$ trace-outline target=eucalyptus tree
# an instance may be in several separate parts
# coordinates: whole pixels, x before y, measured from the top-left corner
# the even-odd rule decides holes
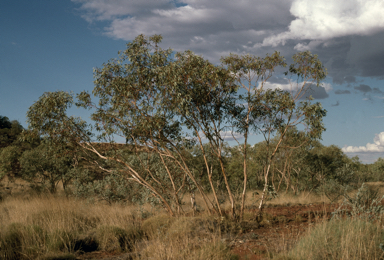
[[[43,141],[39,146],[33,149],[25,151],[20,157],[21,177],[26,180],[39,190],[43,190],[47,189],[52,194],[56,193],[59,182],[63,184],[64,191],[66,191],[67,184],[69,183],[73,176],[75,165],[73,158],[69,152],[68,147],[60,147],[56,145],[52,145]]]
[[[66,111],[73,103],[73,95],[64,92],[46,93],[29,109],[28,116],[30,128],[38,135],[46,136],[54,140],[63,140],[74,143],[86,150],[95,154],[100,158],[121,165],[114,170],[99,167],[111,174],[121,174],[131,181],[135,181],[150,191],[153,196],[159,199],[170,214],[174,214],[173,204],[179,213],[181,209],[181,195],[186,189],[187,184],[192,184],[197,188],[203,199],[207,210],[216,209],[195,177],[194,170],[186,163],[187,151],[194,143],[194,138],[182,130],[179,108],[188,113],[186,101],[189,97],[207,103],[212,101],[199,100],[200,97],[207,98],[204,94],[209,94],[207,87],[215,87],[223,77],[217,75],[223,71],[191,53],[178,54],[176,62],[171,58],[172,50],[164,50],[158,47],[161,37],[156,35],[149,38],[141,35],[127,45],[128,49],[120,53],[119,59],[111,60],[101,68],[94,71],[95,77],[93,94],[100,99],[98,104],[93,103],[89,93],[83,92],[78,95],[78,106],[95,109],[92,118],[95,123],[95,129],[99,134],[96,140],[111,142],[116,134],[124,137],[127,143],[135,152],[135,156],[126,156],[117,149],[107,153],[100,151],[94,141],[86,123],[78,118],[66,116]],[[202,90],[201,96],[186,96],[187,92],[182,93],[180,86],[182,79],[190,84],[190,92]],[[199,76],[187,74],[198,72],[197,67],[203,72]],[[194,68],[187,73],[183,73],[189,68]],[[211,98],[215,96],[213,92]]]
[[[321,133],[325,130],[322,119],[326,114],[320,103],[311,103],[309,98],[303,100],[305,94],[313,86],[319,86],[321,82],[326,76],[326,70],[316,55],[307,51],[298,53],[293,56],[294,62],[284,74],[290,86],[290,92],[279,88],[267,88],[267,82],[275,74],[277,69],[286,67],[287,65],[283,57],[277,52],[264,58],[248,55],[241,56],[232,54],[228,57],[222,58],[222,62],[234,76],[237,86],[246,93],[239,96],[236,103],[237,109],[232,114],[232,132],[242,133],[244,137],[243,154],[243,163],[244,181],[240,213],[241,217],[244,210],[247,181],[247,162],[248,138],[250,134],[262,134],[267,144],[267,167],[264,174],[264,185],[259,206],[259,215],[261,212],[269,185],[268,178],[272,162],[288,130],[294,126],[302,125],[307,136],[311,139],[317,139],[321,137]],[[275,136],[279,136],[276,145],[270,150],[270,141]]]

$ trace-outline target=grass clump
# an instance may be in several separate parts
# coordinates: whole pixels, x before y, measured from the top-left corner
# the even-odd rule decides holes
[[[309,233],[300,239],[294,248],[289,251],[284,257],[282,256],[278,257],[278,259],[306,259],[310,260],[333,259],[349,259],[347,260],[360,259],[380,259],[383,257],[384,253],[380,248],[380,244],[383,240],[383,232],[379,226],[374,223],[369,222],[359,219],[350,219],[336,220],[336,219],[316,225]]]
[[[70,259],[84,252],[90,252],[98,250],[122,252],[132,250],[137,239],[141,239],[142,233],[138,222],[133,214],[132,208],[115,205],[91,205],[82,201],[51,196],[53,197],[36,197],[27,201],[22,199],[9,199],[0,203],[0,259]]]
[[[174,218],[169,216],[169,215],[164,214],[161,214],[150,217],[142,222],[141,229],[146,236],[150,238],[159,236],[160,235],[164,235],[167,231],[168,229],[175,220]]]
[[[170,260],[174,259],[177,260],[181,259],[190,260],[224,260],[238,259],[237,256],[232,254],[226,244],[222,242],[218,236],[212,235],[212,236],[204,238],[185,236],[181,236],[172,239],[168,238],[161,238],[159,237],[145,242],[145,244],[140,247],[140,255],[135,259],[147,259]]]
[[[28,255],[29,256],[36,257],[43,253],[45,245],[47,238],[46,232],[40,227],[35,225],[24,225],[20,223],[11,223],[7,228],[0,233],[0,259],[29,259]]]
[[[135,242],[142,238],[142,233],[140,229],[133,227],[127,229],[123,229],[119,227],[115,226],[101,226],[96,231],[96,240],[98,244],[98,249],[103,251],[112,252],[118,252],[131,251],[134,247]]]
[[[218,224],[213,221],[202,217],[180,217],[172,223],[167,232],[167,236],[171,238],[175,238],[187,236],[192,237],[198,237],[196,236],[202,237],[206,236],[214,231]]]

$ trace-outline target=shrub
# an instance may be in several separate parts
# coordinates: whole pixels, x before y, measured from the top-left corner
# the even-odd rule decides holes
[[[366,220],[375,220],[380,219],[384,211],[384,207],[382,203],[384,199],[384,196],[380,197],[378,195],[378,189],[375,189],[363,183],[354,197],[350,197],[345,193],[344,195],[345,199],[336,211],[332,213],[335,218],[339,217],[342,215],[346,215],[355,218],[360,218]]]

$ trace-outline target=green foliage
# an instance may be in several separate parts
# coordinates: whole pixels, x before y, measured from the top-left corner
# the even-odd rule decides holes
[[[23,131],[23,127],[22,126],[18,121],[14,120],[15,121],[10,121],[8,117],[2,116],[0,116],[0,149],[4,147],[10,146],[13,142],[17,141],[19,134]]]
[[[93,135],[90,128],[85,121],[78,117],[72,117],[74,116],[67,117],[66,110],[72,106],[73,102],[73,98],[72,94],[62,91],[58,91],[56,92],[46,92],[30,107],[27,113],[27,121],[29,125],[29,131],[25,131],[22,137],[25,140],[29,141],[35,138],[42,138],[53,145],[63,146],[71,144],[75,146],[79,140],[89,141],[91,136]]]
[[[117,202],[136,202],[136,203],[141,201],[141,196],[142,191],[133,183],[128,181],[121,176],[116,174],[103,176],[102,179],[97,179],[90,171],[86,170],[77,172],[72,185],[73,193],[76,197],[83,198],[91,200],[103,200],[111,204]]]
[[[378,190],[363,183],[363,184],[358,190],[354,197],[350,197],[346,192],[342,195],[346,198],[345,199],[338,208],[333,214],[335,218],[342,217],[344,214],[353,218],[358,218],[362,219],[366,221],[368,220],[372,221],[376,220],[381,219],[384,211],[383,201],[384,199],[384,195],[379,197]]]
[[[19,159],[22,153],[22,149],[20,147],[16,146],[8,146],[0,150],[0,179],[1,179],[5,176],[9,176],[10,178],[19,177],[20,177],[21,168],[20,164]]]
[[[65,190],[66,185],[72,177],[73,164],[73,160],[68,153],[68,147],[62,148],[64,147],[53,146],[52,144],[44,142],[35,148],[24,152],[19,159],[22,170],[22,178],[23,178],[33,184],[40,190],[48,189],[50,193],[56,193],[57,185],[60,181],[63,183]]]

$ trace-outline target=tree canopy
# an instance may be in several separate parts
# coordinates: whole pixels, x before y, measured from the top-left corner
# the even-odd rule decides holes
[[[0,148],[2,148],[12,144],[13,142],[17,140],[18,135],[22,132],[24,128],[22,126],[17,120],[10,121],[8,117],[0,115]]]

